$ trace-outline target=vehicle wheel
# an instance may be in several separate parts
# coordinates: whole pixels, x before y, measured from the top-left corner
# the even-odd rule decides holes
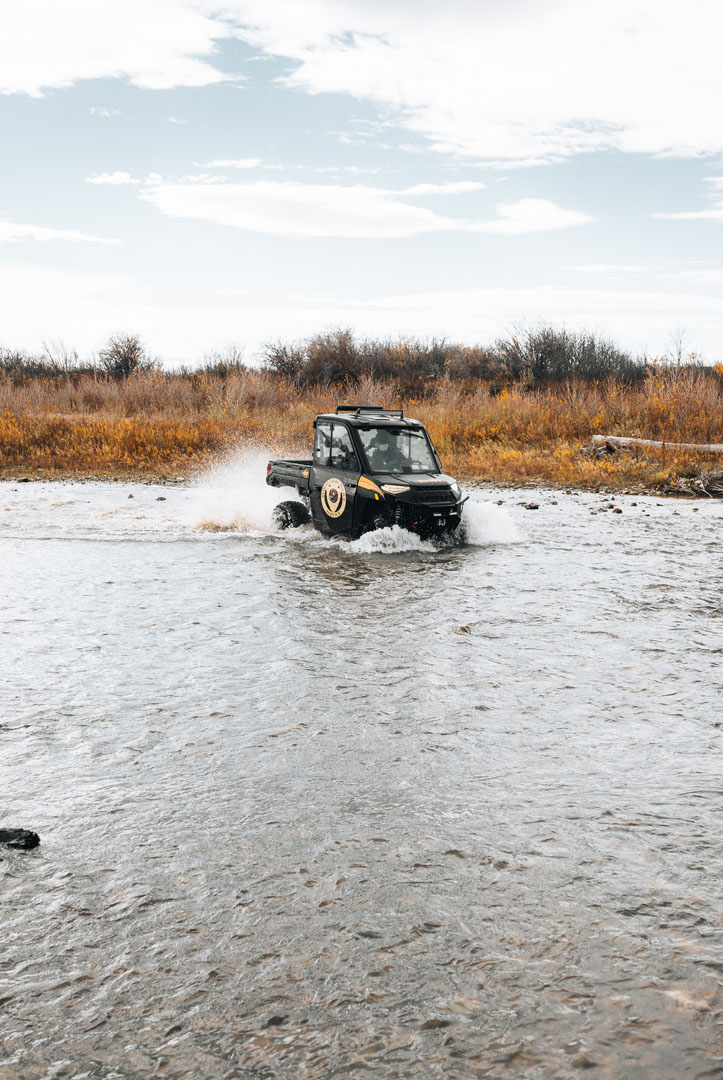
[[[371,522],[369,526],[369,531],[375,531],[389,527],[392,523],[382,515],[377,515]]]
[[[292,500],[279,503],[272,512],[272,521],[276,528],[282,530],[293,528],[309,523],[310,519],[310,514],[306,506],[300,502]]]

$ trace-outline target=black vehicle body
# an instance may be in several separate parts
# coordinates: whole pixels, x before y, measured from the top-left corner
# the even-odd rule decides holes
[[[423,424],[417,420],[404,417],[402,410],[390,410],[375,406],[354,406],[340,405],[335,413],[321,414],[315,420],[314,456],[308,459],[275,459],[268,463],[266,480],[270,486],[295,488],[308,507],[313,525],[325,535],[343,535],[354,539],[372,530],[396,524],[425,538],[454,532],[460,525],[464,499],[455,480],[442,472],[442,465]]]

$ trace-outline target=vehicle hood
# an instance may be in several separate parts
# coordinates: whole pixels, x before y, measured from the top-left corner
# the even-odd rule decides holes
[[[450,486],[455,482],[454,478],[446,474],[436,473],[394,474],[373,474],[374,482],[380,485],[386,484],[393,484],[408,485],[411,491],[431,486]]]

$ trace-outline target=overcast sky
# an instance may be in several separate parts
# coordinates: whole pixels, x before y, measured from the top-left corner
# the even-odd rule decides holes
[[[716,0],[282,0],[8,0],[0,4],[0,112],[3,130],[0,181],[0,345],[34,348],[59,339],[87,354],[115,331],[139,332],[155,355],[188,362],[237,341],[251,358],[263,341],[301,338],[326,327],[350,326],[361,335],[439,336],[483,343],[521,323],[544,321],[599,330],[635,351],[662,355],[678,330],[709,361],[723,360],[723,4]]]

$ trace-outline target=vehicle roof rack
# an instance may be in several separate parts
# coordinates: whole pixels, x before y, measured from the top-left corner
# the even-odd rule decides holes
[[[358,415],[365,413],[374,413],[400,417],[398,418],[404,419],[403,409],[389,409],[382,406],[361,405],[341,404],[336,407],[336,414],[349,412]]]

